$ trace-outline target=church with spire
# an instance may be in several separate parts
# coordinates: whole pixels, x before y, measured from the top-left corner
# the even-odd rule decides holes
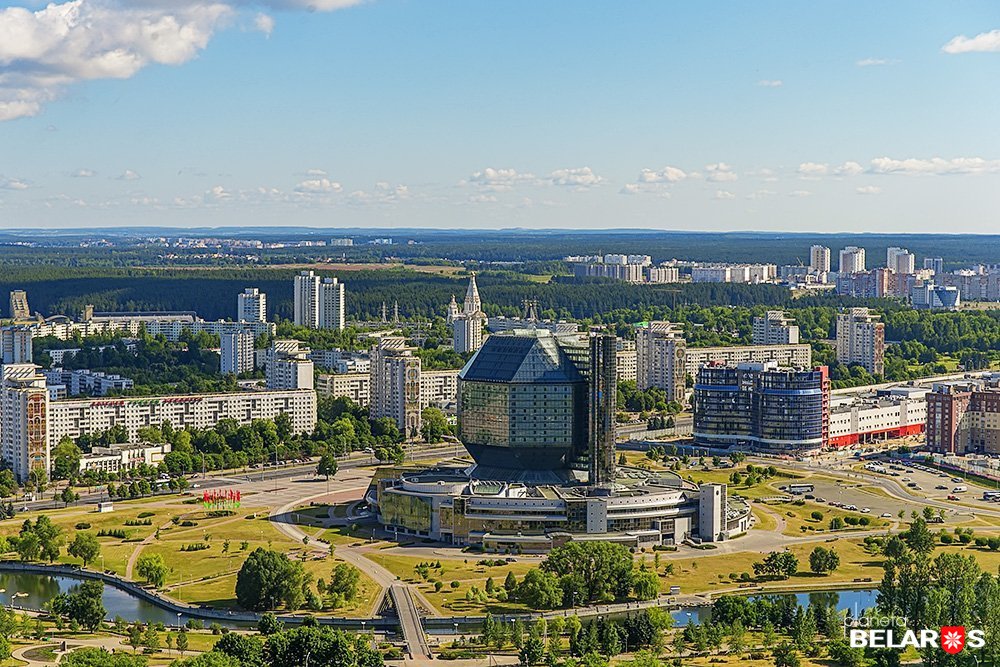
[[[486,329],[487,317],[483,311],[476,281],[476,274],[472,271],[464,302],[460,311],[453,294],[448,307],[447,319],[453,330],[453,344],[455,351],[460,353],[473,352],[482,347],[486,337]]]

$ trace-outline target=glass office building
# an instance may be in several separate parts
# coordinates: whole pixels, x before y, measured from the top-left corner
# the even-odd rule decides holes
[[[508,334],[491,336],[459,374],[459,437],[478,464],[491,467],[527,470],[566,468],[573,459],[584,454],[587,446],[588,403],[587,364],[588,348],[576,337],[555,336],[544,330],[519,330]]]
[[[731,366],[705,366],[699,371],[694,391],[694,435],[696,444],[714,447],[730,447],[779,453],[792,453],[822,449],[827,445],[829,429],[829,380],[826,366],[812,370],[781,368],[772,363]]]

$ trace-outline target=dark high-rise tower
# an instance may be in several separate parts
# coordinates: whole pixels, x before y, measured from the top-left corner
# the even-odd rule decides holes
[[[615,473],[615,425],[617,386],[616,353],[617,349],[617,340],[615,335],[602,333],[593,336],[590,340],[589,453],[590,485],[610,493]]]

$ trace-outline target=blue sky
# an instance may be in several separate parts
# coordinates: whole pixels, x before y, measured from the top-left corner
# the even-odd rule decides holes
[[[790,2],[491,2],[431,0],[80,0],[49,4],[20,0],[0,4],[0,227],[77,227],[113,225],[225,226],[232,225],[650,228],[844,231],[995,232],[1000,199],[1000,6],[995,2],[794,3]]]

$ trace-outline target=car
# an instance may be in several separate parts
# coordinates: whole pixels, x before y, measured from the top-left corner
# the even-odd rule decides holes
[[[917,485],[914,485],[912,486],[913,490],[922,490],[922,488],[921,487]]]
[[[816,497],[815,500],[818,503],[824,503],[826,502],[825,499],[824,499],[820,497]]]
[[[910,482],[912,481],[911,478],[907,477],[903,477],[901,480],[901,481],[906,482]]]
[[[885,512],[880,515],[880,518],[892,518],[892,514],[888,512]]]
[[[812,494],[805,494],[804,498],[807,499],[811,500],[815,499],[815,496]]]
[[[866,507],[865,507],[860,510],[861,513],[866,514],[871,512],[870,508]]]
[[[942,478],[946,478],[949,476],[945,473],[939,473],[938,476]]]
[[[963,479],[956,477],[952,477],[951,480],[953,482],[958,483],[963,481]]]
[[[911,488],[917,488],[917,484],[914,482],[911,481],[907,483],[907,486]]]
[[[851,504],[843,506],[845,507],[843,508],[850,511],[857,511],[858,509],[856,505]]]
[[[947,486],[945,485],[937,485],[935,488],[938,490],[947,490]]]
[[[947,500],[953,501],[957,500],[961,500],[959,496],[952,494],[947,495]]]

